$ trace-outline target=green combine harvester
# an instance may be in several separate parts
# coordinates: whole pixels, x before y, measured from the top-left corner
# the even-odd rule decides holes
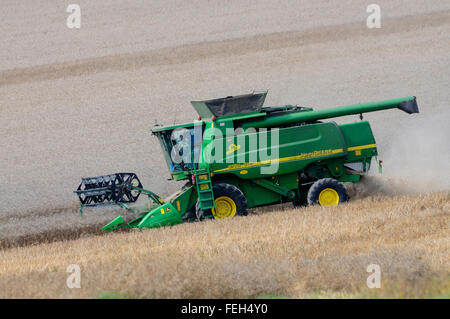
[[[84,178],[76,191],[81,203],[80,212],[85,207],[113,204],[136,213],[136,218],[126,222],[120,215],[101,229],[106,230],[116,230],[120,228],[151,228],[210,218],[217,219],[248,215],[248,208],[287,202],[292,202],[294,206],[307,205],[335,206],[350,199],[342,182],[358,182],[369,170],[374,157],[381,171],[381,161],[377,161],[377,147],[369,122],[361,120],[364,113],[396,108],[410,114],[419,112],[415,96],[369,103],[337,107],[315,111],[311,108],[291,105],[263,107],[267,91],[203,101],[191,102],[198,114],[198,120],[191,123],[164,127],[156,126],[152,131],[159,141],[173,181],[186,180],[182,189],[165,199],[144,188],[135,173],[119,173],[95,177]],[[359,113],[361,121],[343,124],[322,120]],[[142,193],[149,197],[151,205],[141,208],[132,205]]]

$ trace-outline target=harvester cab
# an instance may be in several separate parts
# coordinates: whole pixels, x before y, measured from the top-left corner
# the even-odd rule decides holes
[[[114,204],[136,213],[136,218],[127,222],[120,216],[105,226],[102,230],[114,230],[120,228],[150,228],[209,218],[222,218],[247,215],[249,208],[292,201],[295,206],[305,204],[327,206],[335,206],[349,200],[343,182],[356,182],[369,171],[372,159],[378,156],[375,139],[368,121],[363,120],[344,124],[322,120],[344,116],[397,108],[409,114],[419,113],[415,96],[318,110],[307,107],[288,105],[264,107],[267,90],[243,95],[208,100],[191,102],[199,116],[198,120],[190,123],[168,126],[156,126],[152,131],[159,141],[172,180],[186,180],[185,186],[165,200],[151,191],[144,189],[135,173],[120,173],[90,178],[84,178],[75,192],[80,199],[81,207]],[[133,206],[142,192],[154,202],[150,208],[140,209]]]

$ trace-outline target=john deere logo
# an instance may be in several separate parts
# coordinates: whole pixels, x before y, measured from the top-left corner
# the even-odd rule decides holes
[[[241,146],[240,145],[232,144],[231,145],[230,144],[226,153],[226,155],[228,155],[240,149]]]

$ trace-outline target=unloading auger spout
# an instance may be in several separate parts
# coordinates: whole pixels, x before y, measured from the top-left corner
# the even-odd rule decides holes
[[[319,110],[312,110],[296,113],[284,114],[249,122],[242,125],[244,129],[250,128],[273,127],[293,123],[308,122],[333,118],[350,115],[359,114],[397,108],[407,113],[408,114],[419,113],[417,102],[415,96],[407,97],[367,103],[336,107]]]

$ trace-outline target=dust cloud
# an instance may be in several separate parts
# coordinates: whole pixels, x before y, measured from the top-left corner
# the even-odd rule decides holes
[[[397,135],[392,137],[392,140],[385,150],[384,161],[385,168],[384,173],[387,177],[404,182],[405,186],[409,191],[426,192],[449,189],[450,185],[450,169],[449,165],[450,153],[450,144],[448,139],[450,135],[450,117],[448,112],[443,114],[420,114],[407,126],[403,127],[399,130]]]
[[[352,199],[357,199],[375,195],[389,196],[408,195],[448,190],[450,186],[450,169],[449,165],[450,153],[450,145],[448,141],[450,134],[450,114],[445,112],[440,114],[417,114],[401,124],[397,124],[398,128],[388,141],[384,141],[379,149],[383,169],[380,175],[375,159],[372,160],[372,166],[369,175],[362,178],[361,182],[354,184],[346,183],[346,187]]]

